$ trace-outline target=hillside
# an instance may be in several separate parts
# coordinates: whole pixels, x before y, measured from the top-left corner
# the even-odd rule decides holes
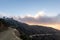
[[[18,30],[20,34],[19,37],[23,39],[24,40],[60,40],[60,30],[55,29],[53,28],[42,26],[34,25],[30,25],[16,21],[16,20],[9,18],[5,18],[7,19],[4,19],[7,24],[8,22],[9,27],[13,28]]]

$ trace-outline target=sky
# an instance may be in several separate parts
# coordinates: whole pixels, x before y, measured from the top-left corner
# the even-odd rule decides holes
[[[0,17],[3,16],[8,16],[8,17],[12,16],[16,19],[22,22],[24,22],[30,24],[37,24],[42,25],[40,24],[44,25],[48,25],[51,26],[49,25],[53,26],[57,26],[53,28],[60,28],[60,27],[56,27],[59,26],[60,26],[60,0],[0,0]]]
[[[11,16],[16,15],[14,16],[18,15],[16,16],[22,16],[30,14],[34,16],[37,12],[44,11],[46,12],[46,15],[52,16],[56,15],[60,13],[60,0],[0,0],[0,11],[2,14],[6,13],[4,14],[13,15]]]

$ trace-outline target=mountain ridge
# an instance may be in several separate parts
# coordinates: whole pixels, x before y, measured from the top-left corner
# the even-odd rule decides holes
[[[33,36],[33,38],[32,39],[34,40],[35,39],[37,40],[37,37],[36,37],[37,35],[34,34],[52,34],[52,35],[50,35],[52,37],[52,39],[57,39],[58,40],[60,38],[60,30],[55,29],[50,27],[45,27],[45,26],[38,26],[38,25],[29,25],[24,23],[21,23],[21,22],[16,21],[17,20],[11,19],[11,18],[6,18],[6,19],[4,19],[6,23],[6,21],[11,28],[14,28],[17,29],[21,35],[19,37],[21,37],[24,40],[27,39],[27,40],[31,39],[29,38],[31,35],[35,35],[35,36]],[[48,35],[43,36],[42,38]],[[51,39],[50,37],[48,36],[47,38],[48,39],[48,37]],[[59,34],[59,38],[57,34]],[[38,37],[39,40],[41,39]],[[55,38],[56,36],[57,38]],[[35,37],[36,37],[36,38]]]

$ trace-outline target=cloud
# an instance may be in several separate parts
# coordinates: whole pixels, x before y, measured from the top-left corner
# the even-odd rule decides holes
[[[44,11],[40,11],[35,14],[37,15],[32,16],[34,15],[29,14],[23,17],[17,16],[18,17],[14,16],[13,17],[14,19],[19,20],[21,22],[32,24],[60,24],[60,14],[59,14],[56,16],[51,16],[53,17],[46,15],[46,12]],[[4,13],[0,12],[0,17],[7,16],[7,17],[12,17],[12,16],[11,16],[7,13]]]
[[[24,23],[37,25],[43,25],[46,26],[44,25],[49,26],[55,26],[52,28],[55,28],[60,29],[60,27],[57,26],[60,26],[60,14],[59,14],[55,16],[50,16],[46,15],[46,12],[44,11],[40,11],[35,14],[37,15],[32,16],[34,15],[29,14],[25,16],[22,17],[18,16],[9,16],[11,17],[15,18],[14,19]],[[3,13],[4,14],[0,13],[0,16],[7,16],[7,14]]]
[[[43,11],[41,11],[35,14],[37,15],[34,16],[31,15],[25,16],[22,18],[21,17],[17,19],[20,20],[22,22],[28,23],[31,24],[59,24],[60,22],[60,15],[54,16],[51,17],[50,15],[50,17],[44,14],[46,13]]]
[[[34,17],[36,18],[40,16],[44,16],[45,15],[45,11],[40,11],[39,13],[38,11]]]
[[[48,16],[48,15],[45,15],[45,13],[43,11],[42,12],[38,12],[38,13],[37,12],[35,16],[29,15],[29,16],[24,16],[23,18],[22,17],[18,17],[18,21],[23,22],[23,23],[26,23],[31,25],[43,25],[43,26],[48,26],[48,27],[51,27],[60,30],[60,14],[57,15],[56,16]],[[40,14],[40,13],[42,13]],[[37,16],[36,16],[37,15]]]

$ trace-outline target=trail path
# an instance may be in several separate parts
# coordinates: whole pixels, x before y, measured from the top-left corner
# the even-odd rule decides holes
[[[20,39],[14,34],[14,30],[10,28],[11,29],[9,29],[5,31],[0,33],[0,40],[22,40]]]

